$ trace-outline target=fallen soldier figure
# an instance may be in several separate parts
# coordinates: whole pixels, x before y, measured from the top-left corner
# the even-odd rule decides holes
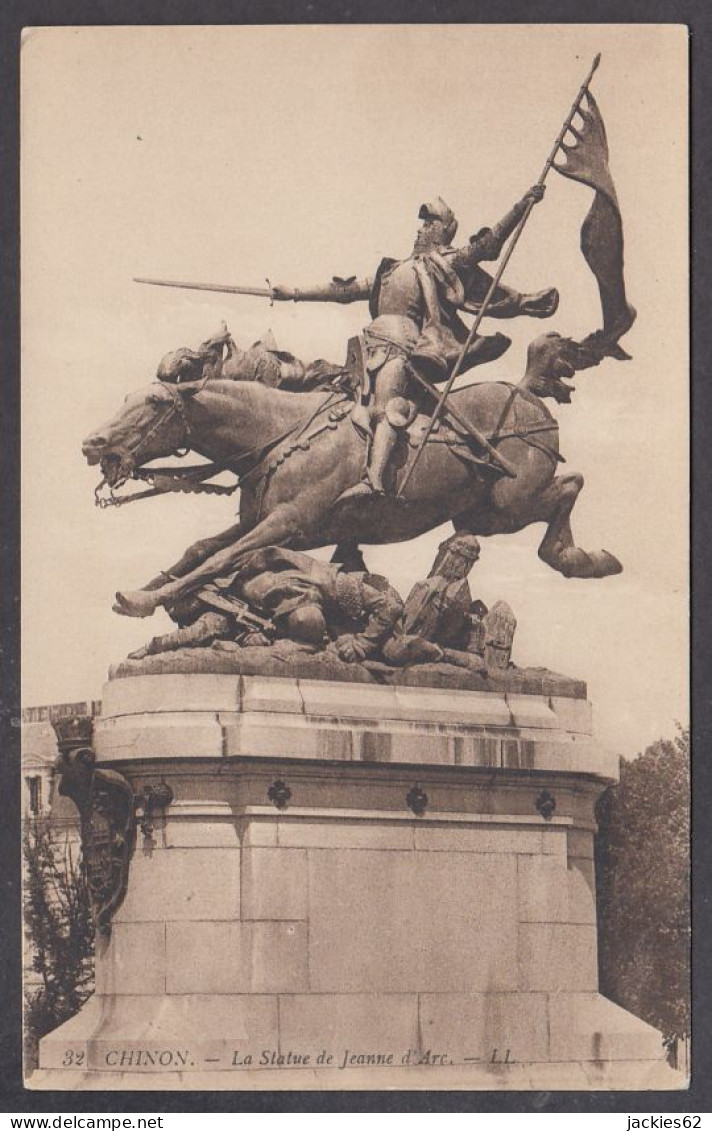
[[[346,573],[340,565],[318,561],[305,553],[272,546],[252,553],[238,573],[221,578],[172,606],[169,613],[180,627],[171,633],[153,638],[146,646],[130,654],[130,660],[189,647],[213,646],[220,650],[233,650],[248,646],[269,646],[287,640],[308,651],[332,650],[343,662],[356,663],[380,656],[382,646],[391,637],[403,611],[403,601],[385,578],[363,571]]]
[[[295,391],[307,391],[336,382],[344,375],[344,368],[320,358],[306,365],[289,352],[280,350],[271,331],[267,331],[263,337],[244,350],[237,346],[224,321],[220,330],[201,344],[196,351],[185,346],[166,354],[158,365],[157,380],[171,384],[182,384],[206,380],[256,381],[269,387]]]

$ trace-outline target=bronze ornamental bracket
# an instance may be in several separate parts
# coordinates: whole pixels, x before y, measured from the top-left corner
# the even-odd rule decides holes
[[[161,783],[156,786],[146,786],[134,799],[134,808],[139,826],[144,837],[151,840],[154,830],[153,816],[156,811],[163,811],[172,803],[174,796],[171,786],[166,783]]]
[[[153,813],[167,807],[174,798],[170,785],[147,786],[136,797],[129,781],[117,771],[97,767],[93,746],[93,718],[83,715],[63,718],[53,723],[59,751],[54,767],[60,776],[58,793],[71,799],[79,812],[83,862],[96,930],[109,934],[112,916],[124,899],[127,890],[130,861],[135,848],[137,820],[145,837],[153,836]]]
[[[75,716],[57,720],[53,725],[60,754],[54,766],[60,776],[58,792],[72,800],[79,811],[83,862],[96,930],[108,934],[112,915],[126,894],[130,859],[135,845],[134,800],[131,784],[117,771],[96,768],[95,752],[92,747],[93,721],[92,716]]]

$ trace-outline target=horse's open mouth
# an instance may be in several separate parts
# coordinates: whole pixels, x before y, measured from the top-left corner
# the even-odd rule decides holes
[[[131,474],[133,469],[133,465],[131,459],[117,452],[114,452],[103,455],[100,461],[101,471],[108,486],[113,489],[119,487],[124,484]]]
[[[558,377],[554,379],[552,387],[554,399],[560,404],[569,404],[571,401],[571,396],[576,390],[575,386]]]

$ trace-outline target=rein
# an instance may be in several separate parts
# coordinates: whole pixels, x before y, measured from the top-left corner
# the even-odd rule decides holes
[[[535,434],[558,430],[558,424],[545,407],[546,416],[538,421],[520,428],[514,427],[503,430],[518,395],[526,399],[528,394],[518,386],[504,381],[495,383],[505,385],[510,391],[494,430],[485,438],[494,446],[505,439],[517,438],[541,451],[556,463],[566,461],[563,456],[541,440],[534,438]],[[464,448],[472,452],[473,441],[458,431],[456,424],[451,417],[451,427],[459,439],[453,442],[450,438],[437,439],[432,435],[428,437],[427,443],[444,443],[453,449],[457,447]],[[488,459],[469,454],[467,461],[502,475],[502,470]],[[447,402],[443,410],[447,414]]]
[[[123,497],[115,494],[113,488],[109,485],[109,497],[101,497],[100,492],[107,482],[105,476],[95,489],[95,504],[102,509],[114,506],[121,506],[134,501],[173,491],[192,493],[232,494],[237,486],[229,487],[218,485],[203,484],[202,480],[211,477],[225,469],[214,463],[203,466],[197,465],[183,469],[159,468],[149,470],[133,467],[129,477],[135,480],[142,480],[151,484],[150,488],[132,495]],[[161,386],[170,392],[171,402],[139,441],[133,450],[128,453],[134,465],[138,456],[158,430],[176,414],[180,416],[184,431],[185,448],[182,452],[178,447],[172,454],[180,457],[185,456],[189,449],[187,442],[191,439],[192,432],[182,397],[174,391],[169,383],[159,382]]]
[[[564,457],[543,441],[531,438],[536,434],[549,431],[558,430],[558,422],[548,414],[541,420],[519,429],[515,427],[504,431],[502,429],[516,400],[517,395],[527,398],[524,390],[517,385],[512,385],[507,382],[498,382],[509,387],[510,393],[494,431],[488,438],[493,445],[505,439],[516,438],[543,452],[556,463],[561,462],[566,462]]]
[[[102,497],[98,494],[106,483],[105,477],[95,489],[95,504],[101,508],[124,505],[131,502],[168,493],[199,493],[223,495],[232,495],[239,485],[239,480],[231,486],[205,483],[204,480],[212,477],[225,470],[232,470],[210,462],[205,465],[194,465],[184,468],[171,468],[137,469],[131,474],[130,478],[151,484],[147,489],[125,496],[118,496],[109,487],[110,495]]]

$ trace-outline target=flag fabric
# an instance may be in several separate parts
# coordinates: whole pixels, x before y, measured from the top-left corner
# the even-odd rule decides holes
[[[615,188],[608,164],[609,153],[604,123],[593,95],[586,90],[586,105],[581,103],[578,111],[583,125],[571,125],[570,131],[576,142],[561,145],[565,160],[554,163],[554,168],[564,176],[588,185],[595,190],[594,200],[581,228],[581,250],[596,279],[600,295],[603,318],[603,328],[588,336],[580,345],[591,353],[591,364],[597,364],[606,355],[623,361],[630,357],[619,344],[619,339],[631,328],[637,313],[627,300],[625,290],[623,254],[624,247],[622,221]]]

